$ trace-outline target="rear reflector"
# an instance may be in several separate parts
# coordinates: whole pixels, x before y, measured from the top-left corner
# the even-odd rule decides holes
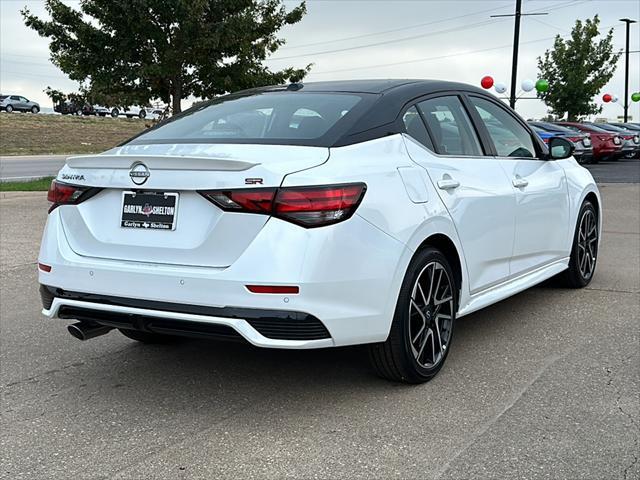
[[[225,211],[231,211],[271,215],[307,228],[324,226],[340,222],[351,217],[357,208],[363,197],[367,186],[363,183],[294,187],[199,191],[199,193]]]
[[[280,286],[258,285],[247,285],[246,287],[249,291],[253,293],[264,294],[299,294],[299,286]]]
[[[51,266],[42,263],[38,263],[38,269],[42,271],[47,273],[51,272],[52,268]]]

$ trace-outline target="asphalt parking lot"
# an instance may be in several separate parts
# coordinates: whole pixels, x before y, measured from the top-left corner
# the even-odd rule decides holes
[[[262,350],[243,345],[187,340],[172,346],[142,346],[115,332],[83,343],[67,334],[65,321],[46,321],[41,317],[35,262],[47,207],[44,194],[0,194],[0,378],[1,382],[0,477],[9,479],[72,478],[148,479],[153,478],[544,478],[639,479],[640,393],[640,184],[601,184],[605,211],[604,233],[596,277],[587,290],[567,290],[544,284],[458,321],[454,346],[445,367],[435,380],[422,386],[406,386],[379,380],[370,372],[363,348],[300,352]]]

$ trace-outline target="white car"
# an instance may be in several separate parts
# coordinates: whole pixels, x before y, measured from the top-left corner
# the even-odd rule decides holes
[[[130,106],[128,107],[112,107],[110,111],[110,115],[115,118],[123,115],[129,118],[136,118],[144,119],[151,110],[154,108],[150,106]]]
[[[573,144],[557,137],[547,147],[519,116],[490,94],[465,84],[423,80],[371,80],[268,87],[225,96],[195,107],[103,154],[69,158],[49,191],[51,206],[39,256],[39,280],[46,317],[77,320],[68,330],[82,340],[117,329],[130,338],[144,342],[161,342],[181,335],[240,339],[261,347],[302,349],[369,344],[373,366],[379,374],[392,380],[416,383],[427,381],[440,370],[451,348],[456,320],[559,274],[569,287],[585,287],[594,276],[602,221],[601,200],[593,177],[571,157]]]

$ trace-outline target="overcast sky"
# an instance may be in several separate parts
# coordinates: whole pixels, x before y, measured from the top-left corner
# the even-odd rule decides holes
[[[314,67],[305,81],[363,78],[432,78],[459,81],[478,85],[481,77],[487,74],[509,85],[510,77],[513,31],[513,18],[492,19],[489,15],[513,13],[515,0],[307,0],[308,13],[299,24],[284,29],[281,33],[288,43],[267,62],[275,69],[312,63]],[[48,86],[65,91],[74,91],[78,86],[49,62],[48,41],[24,26],[19,10],[26,5],[36,14],[46,15],[42,0],[0,0],[0,92],[21,94],[41,103],[43,107],[51,107],[51,103],[42,90]],[[536,79],[536,58],[551,46],[555,35],[568,35],[576,19],[584,19],[599,14],[604,27],[614,27],[614,46],[619,49],[624,48],[625,30],[620,18],[640,19],[640,0],[523,0],[523,12],[549,12],[546,16],[526,17],[522,19],[518,85],[525,79]],[[630,92],[640,90],[640,27],[632,24],[630,75]],[[523,99],[518,102],[517,109],[524,117],[541,117],[547,112],[546,106],[541,101]],[[617,94],[622,100],[624,90],[624,61],[622,56],[614,77],[601,93]],[[607,104],[601,116],[613,119],[622,113],[622,101],[617,104]],[[630,113],[637,122],[640,117],[640,102],[632,104]],[[285,1],[288,8],[300,2]]]

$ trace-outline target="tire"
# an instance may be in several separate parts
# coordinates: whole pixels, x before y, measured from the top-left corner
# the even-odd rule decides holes
[[[12,105],[11,106],[10,104],[6,106],[5,109],[7,113],[12,113],[14,109]]]
[[[117,108],[113,108],[115,109],[112,109],[111,114],[110,112],[111,117],[116,118],[119,116],[119,110]]]
[[[37,106],[33,106],[31,109],[31,113],[35,114],[39,113],[39,108]]]
[[[451,348],[458,301],[458,293],[452,270],[446,258],[439,250],[429,247],[418,252],[414,257],[405,275],[398,299],[389,335],[385,342],[369,345],[369,353],[371,364],[378,375],[389,380],[414,384],[424,383],[432,379],[442,367]],[[440,305],[434,305],[439,301]]]
[[[139,118],[141,119],[145,119],[146,115],[146,111],[145,110],[141,110],[138,115]]]
[[[177,338],[173,336],[141,331],[137,330],[125,329],[118,329],[122,334],[128,338],[142,343],[151,344],[165,344],[177,342]]]
[[[574,234],[571,253],[569,263],[569,268],[560,274],[559,278],[564,286],[571,288],[583,288],[588,285],[591,281],[595,272],[597,262],[599,233],[598,217],[598,213],[593,205],[590,201],[585,200],[580,209]],[[583,231],[584,222],[589,222]],[[586,237],[584,233],[586,230]],[[585,261],[585,254],[587,257]]]

